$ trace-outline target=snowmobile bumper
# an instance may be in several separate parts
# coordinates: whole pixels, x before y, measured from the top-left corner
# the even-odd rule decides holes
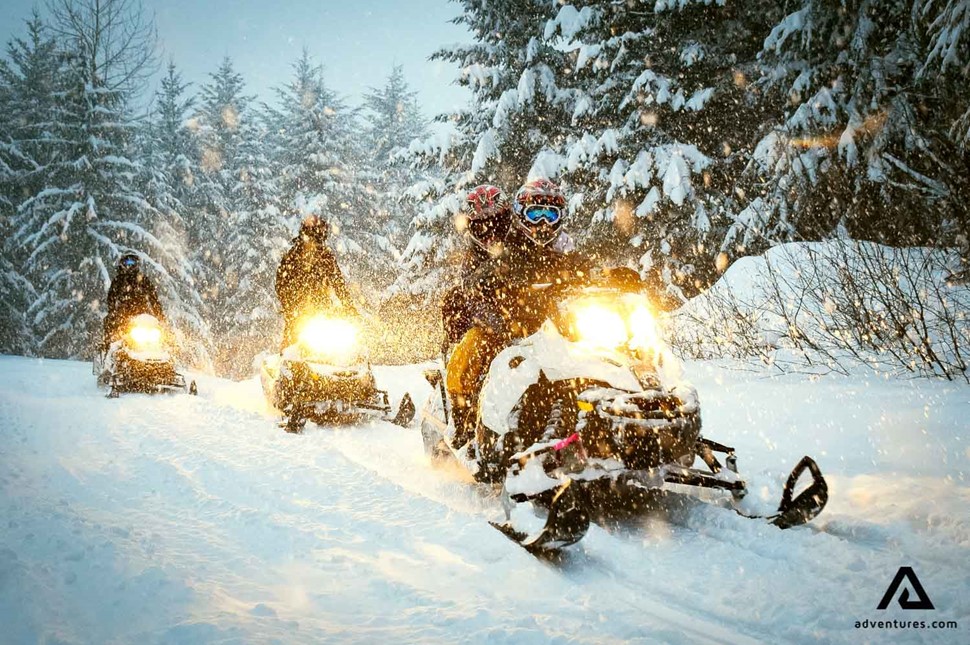
[[[352,367],[344,369],[340,368],[317,369],[305,362],[293,361],[283,361],[275,384],[274,403],[281,409],[295,406],[306,407],[319,407],[321,413],[348,408],[359,408],[362,412],[384,415],[390,412],[387,393],[376,388],[373,376],[369,369]]]
[[[188,389],[184,376],[176,371],[174,363],[171,359],[140,359],[132,357],[122,349],[115,354],[113,370],[108,380],[111,390],[109,396],[115,397],[124,392],[136,392],[149,393],[170,390],[184,391]]]
[[[416,412],[409,395],[405,395],[397,412],[393,417],[388,392],[377,389],[373,374],[368,366],[338,367],[293,360],[267,361],[263,363],[261,376],[265,393],[274,406],[284,412],[286,417],[282,425],[287,432],[300,433],[308,419],[320,424],[358,420],[362,417],[380,418],[402,426],[408,425]]]
[[[673,393],[654,390],[633,393],[595,388],[581,393],[577,403],[585,414],[586,424],[580,432],[587,450],[594,456],[620,459],[626,468],[633,470],[652,470],[669,463],[681,463],[688,466],[692,463],[696,445],[701,433],[701,420],[696,397],[681,397]]]

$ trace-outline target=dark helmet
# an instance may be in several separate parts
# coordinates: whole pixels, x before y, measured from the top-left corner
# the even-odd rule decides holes
[[[566,199],[558,185],[547,179],[537,179],[526,183],[516,194],[513,201],[514,225],[532,241],[543,246],[553,241],[560,234],[566,207]]]
[[[329,234],[329,222],[323,218],[316,215],[311,215],[304,218],[301,224],[300,231],[301,236],[318,243],[325,243]]]
[[[118,271],[123,273],[125,272],[129,272],[133,273],[139,271],[140,267],[140,260],[138,256],[132,253],[128,253],[121,256],[118,262]]]
[[[473,242],[487,251],[492,249],[505,238],[511,223],[511,205],[509,200],[501,189],[493,185],[480,185],[471,190],[467,195],[463,212],[468,224],[467,231]]]

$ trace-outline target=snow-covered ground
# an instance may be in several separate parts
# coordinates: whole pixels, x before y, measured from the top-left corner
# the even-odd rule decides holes
[[[970,642],[970,388],[943,382],[795,376],[774,377],[704,364],[687,365],[701,396],[706,435],[736,446],[756,504],[775,504],[786,473],[803,454],[815,455],[829,480],[832,501],[811,525],[784,532],[702,504],[610,531],[597,527],[558,564],[538,561],[486,524],[500,515],[497,503],[454,474],[433,470],[423,455],[419,433],[383,423],[354,428],[323,429],[311,425],[301,437],[279,431],[255,380],[238,383],[199,377],[200,397],[131,395],[108,401],[97,389],[87,364],[0,356],[0,641],[13,643],[196,642],[616,642],[778,643],[783,642]],[[937,610],[875,609],[891,580],[901,565],[913,567]],[[395,403],[406,388],[419,403],[429,394],[416,366],[378,370]],[[856,629],[855,622],[865,620],[959,620],[958,630]]]

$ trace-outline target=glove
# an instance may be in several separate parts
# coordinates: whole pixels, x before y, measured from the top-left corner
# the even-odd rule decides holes
[[[495,335],[502,336],[508,335],[510,330],[506,319],[498,312],[489,308],[478,306],[472,311],[470,317],[472,326],[479,327],[484,329]]]

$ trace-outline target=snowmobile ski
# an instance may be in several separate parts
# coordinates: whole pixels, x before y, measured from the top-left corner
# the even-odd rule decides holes
[[[738,514],[748,519],[757,519],[764,520],[782,529],[793,528],[804,524],[815,518],[826,506],[828,499],[828,491],[827,484],[816,462],[810,456],[804,456],[794,468],[788,478],[784,487],[781,501],[777,512],[771,515],[760,515],[748,514],[737,508],[732,509]],[[801,476],[807,469],[811,475],[813,481],[801,493],[793,497],[794,490]]]
[[[589,529],[590,517],[585,505],[580,485],[575,484],[572,479],[567,479],[556,492],[549,507],[549,512],[544,526],[537,534],[530,536],[516,529],[509,523],[502,524],[488,522],[495,528],[533,554],[556,552],[581,540]]]
[[[389,421],[395,425],[402,427],[408,427],[414,418],[416,412],[416,408],[409,393],[405,393],[400,404],[397,412],[394,418]]]

